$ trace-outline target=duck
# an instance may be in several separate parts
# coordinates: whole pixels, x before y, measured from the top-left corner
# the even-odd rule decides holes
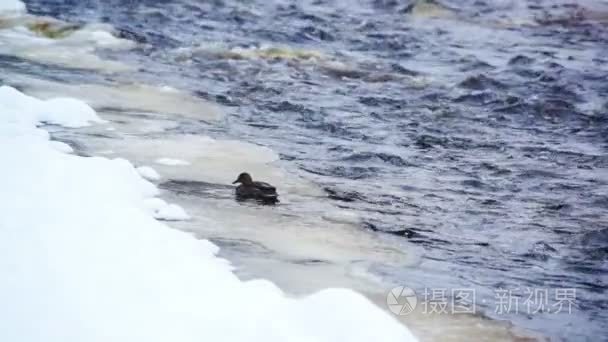
[[[240,183],[235,190],[237,200],[245,200],[252,199],[265,204],[274,204],[278,202],[278,195],[275,187],[267,183],[258,181],[254,181],[250,174],[246,172],[242,172],[232,184]]]

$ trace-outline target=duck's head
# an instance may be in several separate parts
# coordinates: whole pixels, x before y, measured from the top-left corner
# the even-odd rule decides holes
[[[232,184],[235,184],[240,183],[246,185],[253,184],[252,176],[245,172],[242,172],[238,177]]]

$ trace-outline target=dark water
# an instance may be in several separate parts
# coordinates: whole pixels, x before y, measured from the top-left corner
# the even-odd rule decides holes
[[[72,22],[106,22],[113,25],[120,36],[143,43],[136,50],[108,56],[142,65],[132,79],[170,84],[222,105],[229,118],[210,132],[271,146],[295,171],[323,186],[338,206],[358,211],[366,222],[362,229],[399,236],[423,247],[425,252],[419,268],[393,269],[379,266],[376,272],[393,283],[419,288],[475,288],[478,308],[489,316],[512,321],[558,339],[595,341],[608,336],[608,79],[608,15],[565,1],[460,1],[424,2],[380,0],[340,1],[248,1],[226,0],[204,1],[50,1],[26,1],[30,13],[54,16]],[[550,295],[563,287],[577,290],[573,313],[527,312],[495,313],[495,289],[507,289],[523,296],[527,289],[547,289]]]

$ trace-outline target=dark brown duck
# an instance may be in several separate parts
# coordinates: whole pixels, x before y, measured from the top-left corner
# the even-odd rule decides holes
[[[237,200],[246,200],[251,199],[268,204],[273,204],[278,202],[278,195],[275,187],[265,182],[253,181],[252,176],[245,172],[240,174],[233,184],[240,183],[240,184],[236,189],[236,196]]]

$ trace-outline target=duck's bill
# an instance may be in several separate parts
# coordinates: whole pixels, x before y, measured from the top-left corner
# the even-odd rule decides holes
[[[234,184],[239,183],[239,180],[238,179],[233,182],[231,183]]]

